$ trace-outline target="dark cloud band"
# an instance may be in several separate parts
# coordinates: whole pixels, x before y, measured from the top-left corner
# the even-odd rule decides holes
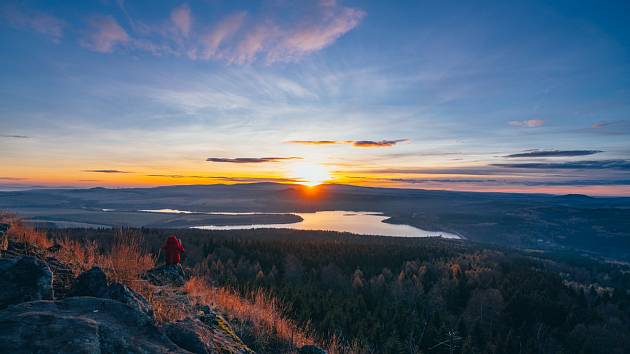
[[[591,155],[604,152],[600,150],[538,150],[534,151],[530,151],[519,153],[511,154],[504,157],[511,158],[536,157],[565,157],[584,156]]]
[[[125,174],[132,173],[134,172],[128,171],[119,170],[111,169],[97,169],[95,170],[83,170],[83,172],[96,173],[118,174]]]
[[[218,181],[235,182],[247,183],[266,182],[293,183],[303,182],[302,180],[289,178],[277,178],[271,177],[267,178],[263,177],[244,177],[222,176],[213,176],[191,175],[163,174],[151,174],[145,176],[150,177],[157,177],[164,178],[181,179],[185,178],[192,179],[206,179]]]
[[[568,162],[546,163],[504,163],[492,164],[491,166],[510,168],[537,169],[615,169],[627,170],[630,169],[630,161],[624,160],[593,160],[591,161],[576,161]]]
[[[400,143],[409,141],[409,139],[397,139],[395,140],[382,140],[378,141],[372,140],[343,140],[339,141],[335,140],[298,140],[288,141],[287,143],[295,144],[310,145],[326,145],[345,144],[349,144],[355,147],[363,147],[367,148],[372,147],[390,147]]]
[[[29,136],[21,135],[12,135],[0,134],[0,137],[3,138],[21,139],[27,139],[31,138]]]
[[[303,159],[300,157],[263,157],[259,158],[208,158],[205,160],[209,162],[226,163],[234,163],[239,164],[256,163],[277,162],[282,161]]]

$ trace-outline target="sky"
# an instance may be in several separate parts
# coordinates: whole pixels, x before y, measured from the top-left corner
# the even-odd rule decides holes
[[[123,187],[191,184],[269,182],[316,184],[321,182],[390,187],[479,191],[606,195],[630,195],[630,3],[626,1],[394,1],[239,1],[229,0],[181,1],[99,1],[71,2],[45,1],[3,1],[0,5],[0,188],[47,187]]]

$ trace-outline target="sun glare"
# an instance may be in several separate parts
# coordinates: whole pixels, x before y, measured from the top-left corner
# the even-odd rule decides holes
[[[296,178],[299,182],[297,183],[307,186],[316,186],[325,182],[331,179],[331,176],[328,170],[323,166],[318,164],[312,163],[300,162],[292,165],[290,170],[291,178]]]

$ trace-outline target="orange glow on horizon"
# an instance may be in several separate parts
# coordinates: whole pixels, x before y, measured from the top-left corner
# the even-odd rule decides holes
[[[6,180],[0,180],[0,185],[7,187],[46,187],[85,188],[96,187],[119,188],[148,187],[175,185],[229,184],[267,182],[302,185],[313,193],[319,193],[316,186],[331,183],[355,185],[369,187],[381,187],[438,190],[451,190],[480,192],[571,194],[583,194],[597,196],[630,196],[630,185],[585,185],[581,186],[563,185],[543,185],[531,186],[515,184],[501,184],[502,179],[497,180],[497,184],[485,184],[482,180],[487,176],[466,176],[467,182],[454,183],[459,176],[443,174],[412,175],[422,183],[404,183],[404,176],[393,174],[381,174],[328,170],[326,165],[308,161],[297,161],[276,170],[250,168],[237,174],[232,167],[216,171],[197,171],[192,169],[172,170],[164,169],[144,170],[127,166],[107,166],[113,170],[130,171],[126,173],[102,173],[86,172],[91,166],[76,167],[68,165],[53,170],[37,166],[11,168],[11,173]],[[470,182],[475,177],[480,178],[480,182]],[[449,183],[439,181],[439,179],[451,179]]]
[[[290,165],[290,176],[298,181],[297,184],[301,184],[306,186],[311,187],[317,186],[331,180],[332,178],[331,174],[325,167],[319,164],[314,163],[302,162],[297,162]]]

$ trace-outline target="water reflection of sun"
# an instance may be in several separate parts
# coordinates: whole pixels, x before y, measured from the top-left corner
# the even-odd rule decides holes
[[[319,164],[314,163],[302,162],[298,162],[291,165],[290,169],[290,173],[291,177],[297,179],[299,184],[310,186],[316,186],[330,180],[331,176],[328,170],[323,166]]]

